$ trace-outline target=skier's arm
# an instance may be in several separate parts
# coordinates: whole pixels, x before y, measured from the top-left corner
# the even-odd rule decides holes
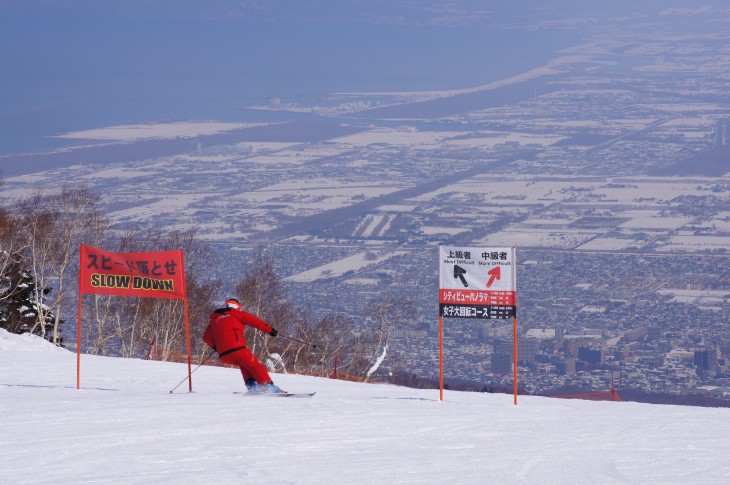
[[[210,325],[206,328],[203,337],[204,342],[215,351],[216,351],[215,342],[215,336]]]
[[[238,317],[244,324],[252,327],[269,334],[273,331],[273,327],[272,327],[267,323],[263,320],[252,314],[246,312],[240,311]]]

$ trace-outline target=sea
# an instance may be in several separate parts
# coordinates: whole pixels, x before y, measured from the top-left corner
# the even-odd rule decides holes
[[[76,145],[80,142],[54,137],[59,134],[122,124],[206,120],[229,121],[273,121],[314,117],[313,113],[282,113],[248,109],[276,97],[285,103],[313,104],[332,93],[357,92],[445,90],[473,87],[538,67],[567,47],[575,45],[581,40],[573,31],[528,31],[509,28],[494,28],[320,23],[223,21],[217,20],[97,19],[92,16],[6,16],[0,19],[0,42],[13,48],[0,50],[0,155],[42,152]]]

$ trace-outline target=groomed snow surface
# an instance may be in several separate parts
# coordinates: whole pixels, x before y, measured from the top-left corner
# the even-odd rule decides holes
[[[515,407],[511,395],[447,392],[442,403],[437,391],[412,389],[383,384],[361,384],[294,375],[274,375],[276,384],[291,392],[318,391],[312,399],[250,397],[232,393],[243,388],[238,369],[203,367],[193,374],[193,393],[187,392],[187,382],[171,395],[169,391],[187,375],[187,365],[81,355],[81,390],[76,389],[76,354],[53,347],[37,337],[12,335],[0,329],[0,483],[54,483],[401,484],[588,483],[727,483],[730,471],[730,409],[568,400],[521,396]]]

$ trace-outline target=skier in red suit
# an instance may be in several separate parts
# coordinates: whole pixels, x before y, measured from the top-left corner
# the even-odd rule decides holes
[[[203,335],[203,341],[217,352],[222,362],[239,367],[246,386],[249,392],[264,392],[283,393],[281,389],[273,384],[272,380],[265,366],[261,364],[247,346],[244,333],[246,326],[253,327],[274,337],[279,333],[264,321],[252,314],[243,311],[240,303],[235,299],[228,299],[225,307],[213,311],[210,316],[210,321]]]

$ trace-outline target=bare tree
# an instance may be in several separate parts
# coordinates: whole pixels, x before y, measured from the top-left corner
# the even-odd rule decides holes
[[[55,250],[53,271],[57,281],[57,287],[53,303],[55,317],[54,324],[53,342],[58,344],[61,307],[67,293],[67,287],[72,285],[66,285],[67,272],[74,261],[78,261],[78,251],[82,241],[97,241],[102,239],[110,224],[108,218],[102,214],[99,205],[99,196],[91,192],[84,186],[74,187],[63,187],[58,195],[52,198],[58,217],[55,227],[57,234]]]
[[[128,345],[127,356],[133,356],[144,347],[142,343],[150,343],[154,338],[158,346],[164,349],[163,360],[167,360],[172,352],[187,353],[187,343],[185,339],[184,310],[183,301],[178,299],[152,299],[140,298],[140,310],[139,320],[141,324],[136,327],[139,331],[137,335],[127,331],[126,341]],[[127,327],[130,329],[135,327]]]
[[[244,272],[243,277],[236,287],[236,293],[243,306],[250,312],[265,320],[270,320],[276,312],[276,307],[287,297],[281,280],[274,266],[272,258],[267,255],[263,249],[259,248],[255,259],[251,267]]]
[[[257,316],[285,334],[289,331],[295,314],[292,304],[287,300],[288,296],[282,281],[275,268],[272,259],[263,250],[259,248],[253,265],[244,272],[242,280],[236,285],[236,295],[245,310]],[[252,352],[268,353],[272,341],[263,334],[250,329],[247,335],[247,341]]]
[[[84,313],[85,317],[83,322],[84,336],[87,352],[94,354],[105,355],[115,354],[124,355],[125,351],[119,335],[121,329],[130,326],[134,327],[138,319],[140,305],[137,298],[122,298],[110,295],[88,295],[86,300],[91,299],[91,310]],[[107,250],[115,252],[127,252],[140,250],[136,231],[128,231],[115,240],[92,240],[95,246],[104,246]],[[133,328],[129,331],[134,335],[135,329]]]
[[[295,346],[296,352],[293,356],[294,368],[300,372],[322,375],[330,375],[337,361],[338,370],[354,376],[360,375],[363,360],[360,356],[364,354],[369,345],[362,345],[366,340],[360,332],[355,331],[356,325],[352,318],[344,314],[326,313],[314,320],[305,318],[299,322],[296,327],[298,334],[303,336],[304,341],[316,343],[316,348],[300,344]]]
[[[386,357],[392,341],[398,328],[412,328],[415,310],[411,300],[402,300],[389,296],[384,296],[370,303],[367,310],[366,331],[374,337],[368,358],[368,368],[365,375],[365,381],[376,370]]]
[[[55,291],[48,305],[40,292],[36,292],[37,326],[41,326],[51,314],[54,318],[52,341],[58,345],[60,341],[60,322],[63,301],[68,295],[68,288],[74,285],[67,285],[68,269],[77,261],[79,244],[87,238],[99,239],[108,227],[108,220],[102,213],[99,207],[99,197],[82,186],[75,187],[63,186],[58,193],[46,194],[39,191],[19,203],[18,207],[29,260],[39,288],[49,288],[55,283]]]
[[[118,298],[107,295],[90,295],[87,300],[90,298],[92,303],[91,309],[84,312],[84,318],[82,324],[82,331],[84,339],[86,343],[86,351],[91,354],[105,355],[109,355],[109,350],[115,338],[115,334],[113,328],[115,323],[119,322],[121,318],[121,311]]]

